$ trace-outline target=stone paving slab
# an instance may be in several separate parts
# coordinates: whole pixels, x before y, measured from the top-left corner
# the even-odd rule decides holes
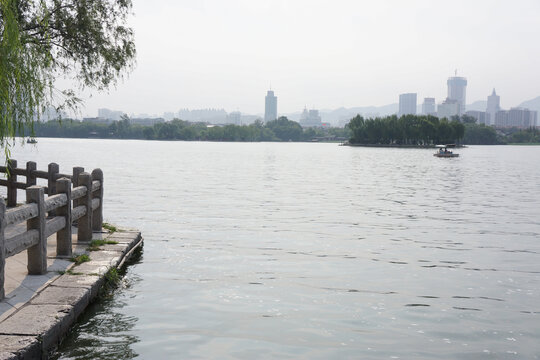
[[[69,327],[75,320],[72,306],[68,305],[35,305],[29,304],[17,312],[12,316],[0,324],[0,330],[2,334],[7,334],[29,336],[35,336],[41,343],[43,349],[49,349],[55,347],[62,335],[68,331]]]
[[[100,280],[99,276],[95,275],[87,275],[83,274],[79,275],[64,274],[55,281],[54,284],[56,286],[68,288],[80,288],[91,289],[97,282],[100,286],[103,284],[99,284]]]
[[[89,304],[89,293],[86,288],[67,287],[57,286],[53,284],[45,289],[31,300],[29,304],[36,305],[60,305],[81,304],[85,307]]]
[[[131,254],[131,250],[142,245],[141,232],[129,231],[111,234],[98,233],[96,238],[118,241],[118,244],[104,245],[97,251],[87,251],[90,261],[77,265],[69,260],[54,258],[56,242],[48,240],[48,272],[43,275],[27,275],[25,259],[25,252],[7,259],[6,264],[6,298],[0,302],[0,359],[46,359],[49,352],[55,348],[78,317],[98,294],[105,281],[104,275],[110,268],[120,266]],[[78,254],[85,253],[89,243],[74,243],[73,253]]]
[[[15,359],[39,359],[41,356],[41,346],[37,338],[30,336],[8,335],[0,335],[0,344],[2,344],[0,352],[0,360]]]

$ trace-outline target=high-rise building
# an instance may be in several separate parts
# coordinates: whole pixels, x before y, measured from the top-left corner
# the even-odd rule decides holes
[[[227,124],[227,112],[223,109],[215,109],[211,108],[207,109],[195,109],[191,110],[187,109],[180,109],[178,113],[177,112],[177,117],[182,120],[194,122],[205,122],[211,124]]]
[[[265,98],[265,112],[264,121],[272,121],[277,119],[277,98],[278,97],[274,96],[274,91],[270,90],[269,89]]]
[[[486,124],[491,125],[495,125],[495,123],[496,113],[501,110],[500,105],[500,97],[496,93],[494,88],[493,91],[491,95],[487,97],[487,106],[486,113],[489,114]]]
[[[422,105],[422,113],[425,115],[436,115],[436,107],[435,98],[424,98],[424,101]]]
[[[501,110],[496,113],[494,125],[501,128],[508,127],[526,128],[533,127],[537,126],[537,112],[524,108],[511,108],[509,111]]]
[[[448,78],[447,82],[448,90],[448,99],[457,101],[459,105],[459,111],[458,115],[461,115],[465,113],[466,101],[466,90],[467,82],[466,78],[456,76]]]
[[[302,127],[322,127],[323,125],[321,117],[318,110],[314,109],[312,109],[308,111],[306,107],[304,109],[299,122]]]
[[[486,124],[487,119],[488,121],[489,116],[486,112],[478,111],[471,110],[466,112],[465,115],[469,116],[475,119],[477,124]]]
[[[453,116],[459,115],[460,107],[460,103],[456,100],[447,98],[444,102],[438,105],[437,111],[437,115],[440,119],[445,118],[449,119],[450,121]]]
[[[399,108],[398,117],[400,117],[404,115],[412,114],[416,114],[417,100],[417,94],[415,93],[407,93],[403,94],[399,94]]]
[[[241,125],[241,112],[237,111],[233,111],[235,112],[232,112],[227,115],[227,119],[229,124],[240,125]]]
[[[98,109],[98,117],[100,118],[112,120],[116,121],[121,120],[121,116],[125,114],[121,111],[115,111],[105,108],[102,108]]]

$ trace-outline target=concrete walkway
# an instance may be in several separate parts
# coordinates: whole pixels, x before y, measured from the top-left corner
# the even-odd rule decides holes
[[[93,239],[105,239],[117,243],[102,245],[98,251],[87,251],[88,243],[78,243],[74,234],[73,241],[73,255],[87,253],[91,261],[77,265],[68,259],[56,257],[56,234],[48,238],[48,264],[47,273],[43,275],[28,275],[26,251],[6,259],[5,276],[5,298],[0,303],[0,359],[32,359],[47,358],[47,354],[56,347],[75,320],[95,297],[104,282],[104,276],[111,267],[120,267],[131,255],[136,248],[142,245],[142,238],[140,232],[132,230],[110,234],[106,231],[99,233],[94,232]],[[5,230],[7,237],[21,230],[14,228]]]

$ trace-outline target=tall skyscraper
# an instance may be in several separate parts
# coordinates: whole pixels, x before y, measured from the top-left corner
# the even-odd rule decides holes
[[[489,114],[489,121],[488,125],[495,125],[496,113],[501,110],[500,105],[500,96],[496,95],[495,89],[493,89],[493,91],[491,95],[487,97],[487,106],[486,113]]]
[[[274,91],[270,90],[269,89],[265,98],[265,113],[264,120],[265,122],[275,120],[277,119],[277,98],[278,97],[274,96]]]
[[[424,98],[424,101],[422,105],[422,113],[425,115],[437,115],[436,108],[435,98]]]
[[[456,76],[448,78],[447,82],[448,88],[448,99],[457,101],[459,105],[459,115],[465,114],[466,100],[466,90],[467,82],[466,78]]]
[[[417,100],[417,94],[415,93],[407,93],[403,94],[399,94],[399,110],[398,115],[399,117],[405,115],[412,114],[416,114]]]

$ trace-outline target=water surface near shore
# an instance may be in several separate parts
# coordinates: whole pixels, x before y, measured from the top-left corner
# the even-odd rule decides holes
[[[101,167],[105,175],[105,219],[110,222],[142,230],[146,242],[142,258],[126,272],[125,287],[117,291],[111,299],[96,305],[56,356],[67,359],[100,358],[234,358],[491,359],[531,359],[540,358],[540,176],[540,147],[498,146],[474,146],[458,150],[462,157],[449,160],[432,157],[433,150],[344,147],[335,144],[164,142],[62,139],[38,139],[38,145],[13,149],[13,159],[37,161],[40,170],[53,160],[68,174],[72,166]]]

